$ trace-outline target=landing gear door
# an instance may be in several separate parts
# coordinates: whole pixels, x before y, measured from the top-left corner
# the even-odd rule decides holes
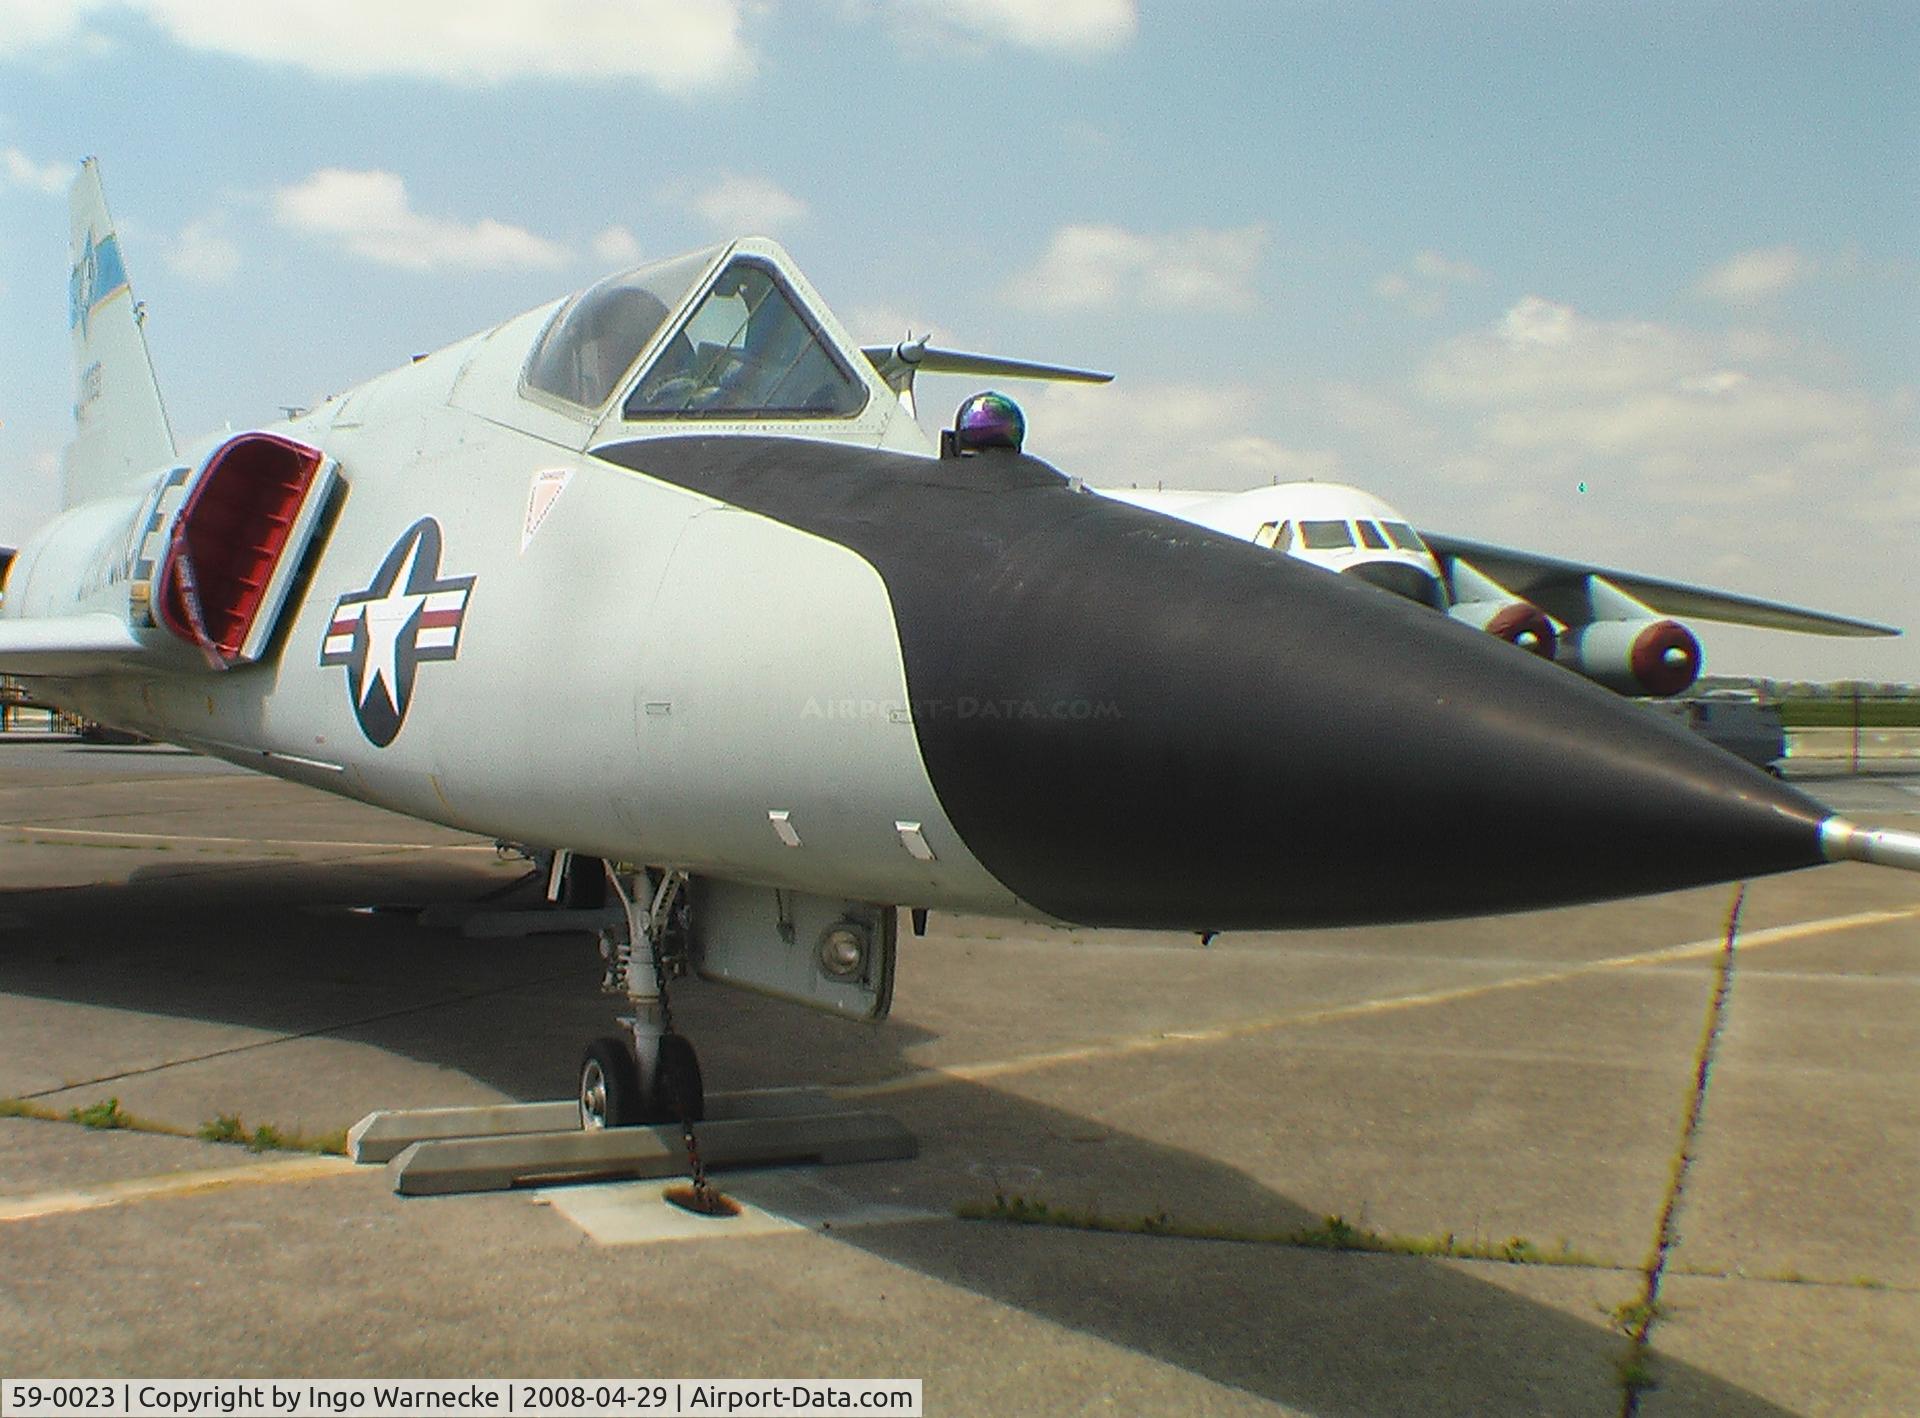
[[[692,955],[701,978],[761,992],[838,1015],[867,1019],[883,1019],[890,1009],[897,937],[896,908],[758,886],[696,878],[693,884]]]

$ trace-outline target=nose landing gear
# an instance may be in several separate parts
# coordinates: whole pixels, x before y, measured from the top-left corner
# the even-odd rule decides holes
[[[627,1032],[594,1039],[582,1057],[579,1079],[580,1120],[586,1130],[654,1123],[690,1124],[705,1119],[705,1094],[699,1062],[692,1044],[674,1030],[668,980],[685,973],[690,923],[686,873],[677,871],[621,872],[609,864],[606,875],[623,909],[624,923],[602,932],[601,951],[608,964],[603,990],[626,996],[632,1013],[620,1017]]]
[[[912,1135],[884,1113],[834,1110],[819,1090],[767,1089],[706,1095],[695,1050],[675,1029],[668,986],[698,964],[704,978],[747,985],[844,1016],[880,1019],[890,998],[896,927],[891,907],[715,881],[698,882],[699,937],[692,935],[692,887],[683,872],[606,865],[581,856],[552,869],[549,900],[600,928],[606,990],[626,998],[621,1031],[593,1040],[581,1058],[576,1096],[555,1103],[372,1115],[356,1128],[351,1144],[357,1161],[389,1161],[394,1189],[409,1196],[592,1179],[687,1178],[661,1192],[664,1201],[703,1217],[738,1216],[741,1208],[708,1183],[704,1153],[717,1168],[908,1159],[916,1153]],[[588,876],[612,886],[620,908],[595,910]]]

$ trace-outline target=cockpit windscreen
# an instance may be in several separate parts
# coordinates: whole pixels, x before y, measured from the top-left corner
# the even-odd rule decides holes
[[[771,264],[745,255],[728,264],[698,306],[653,361],[623,406],[625,419],[732,416],[744,413],[793,417],[851,417],[865,406],[868,390],[781,283]]]

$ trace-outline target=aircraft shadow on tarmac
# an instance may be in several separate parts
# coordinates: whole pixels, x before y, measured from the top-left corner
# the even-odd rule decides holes
[[[496,866],[424,856],[376,862],[213,861],[141,868],[123,885],[4,892],[0,905],[21,927],[0,931],[0,992],[352,1041],[463,1073],[519,1099],[569,1097],[582,1041],[607,1029],[612,1002],[596,992],[598,957],[585,934],[482,942],[420,927],[408,913],[351,911],[353,904],[459,902],[500,877]],[[932,1220],[836,1230],[833,1238],[915,1271],[1205,1377],[1316,1414],[1564,1412],[1618,1399],[1613,1377],[1626,1345],[1598,1310],[1586,1321],[1483,1280],[1459,1264],[1237,1244]],[[1184,1198],[1204,1198],[1208,1215],[1276,1233],[1315,1225],[1321,1218],[1220,1160],[1127,1134],[990,1086],[958,1082],[878,1097],[923,1139],[918,1161],[837,1169],[830,1180],[852,1197],[933,1210],[1031,1186],[1052,1201],[1136,1215]],[[903,1022],[866,1026],[714,986],[686,985],[675,1002],[682,1026],[700,1045],[711,1088],[876,1082],[914,1070],[908,1051],[932,1037]],[[1787,1411],[1708,1373],[1662,1357],[1659,1410],[1769,1416]],[[1285,1097],[1248,1094],[1241,1125],[1285,1128]],[[1606,1274],[1610,1301],[1632,1295],[1635,1276]],[[917,941],[902,940],[903,974],[911,978]],[[1018,987],[982,974],[980,989]]]

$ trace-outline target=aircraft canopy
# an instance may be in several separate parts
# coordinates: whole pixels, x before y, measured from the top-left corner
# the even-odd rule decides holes
[[[734,418],[744,414],[815,418],[851,418],[866,405],[869,389],[769,256],[740,250],[713,277],[707,277],[722,251],[711,249],[628,271],[589,288],[561,309],[537,343],[526,368],[526,386],[583,408],[598,409],[628,382],[628,373],[650,348],[653,352],[620,408],[623,420]]]
[[[638,356],[716,258],[719,248],[710,249],[636,268],[607,278],[577,295],[558,312],[535,347],[526,370],[526,385],[572,404],[594,409],[606,403]]]

